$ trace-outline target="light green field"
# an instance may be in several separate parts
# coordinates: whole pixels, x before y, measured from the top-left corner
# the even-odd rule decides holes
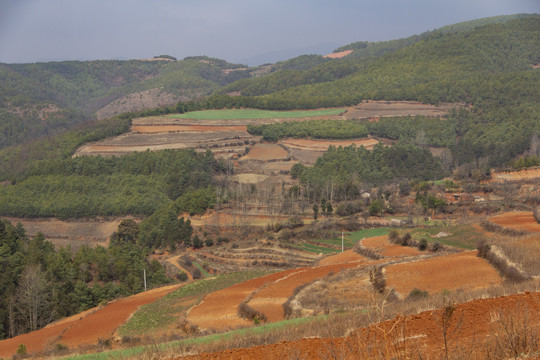
[[[252,109],[235,109],[213,110],[195,111],[182,114],[177,114],[169,115],[168,117],[192,119],[205,120],[220,120],[243,119],[256,119],[279,118],[292,118],[313,117],[334,115],[338,115],[345,111],[345,108],[340,108],[336,109],[311,110],[303,111],[276,111]]]

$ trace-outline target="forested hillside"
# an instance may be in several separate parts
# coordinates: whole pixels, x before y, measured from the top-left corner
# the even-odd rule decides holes
[[[40,136],[56,134],[86,120],[94,118],[97,111],[113,101],[122,98],[126,95],[153,89],[158,89],[175,101],[192,99],[207,95],[220,87],[239,79],[250,76],[250,72],[242,69],[242,65],[229,64],[225,61],[202,56],[187,58],[181,61],[143,61],[137,60],[121,61],[117,60],[103,61],[72,61],[28,64],[0,64],[0,148],[34,139]]]
[[[277,72],[262,78],[250,80],[242,80],[227,87],[241,92],[245,96],[226,98],[220,97],[219,103],[231,106],[248,106],[271,109],[308,108],[351,105],[363,99],[384,100],[416,100],[424,103],[459,102],[472,105],[471,110],[455,114],[455,135],[449,140],[454,160],[460,165],[482,157],[489,158],[489,166],[502,166],[527,150],[533,133],[540,132],[540,71],[532,66],[540,63],[540,48],[537,43],[540,36],[540,16],[531,16],[502,23],[484,25],[471,30],[457,31],[435,31],[411,45],[368,61],[355,62],[354,58],[332,61],[303,72]],[[318,74],[331,77],[323,80]],[[206,102],[212,104],[212,97]]]

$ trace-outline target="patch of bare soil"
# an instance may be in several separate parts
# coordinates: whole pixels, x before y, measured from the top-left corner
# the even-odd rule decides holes
[[[288,159],[289,155],[285,149],[279,145],[275,144],[256,144],[245,156],[240,159],[241,161],[246,160],[258,160],[262,161],[279,160],[284,160]]]
[[[310,268],[300,268],[298,272],[293,273],[267,286],[258,292],[253,297],[248,303],[249,306],[265,314],[269,322],[271,322],[283,320],[285,315],[283,305],[289,297],[293,295],[294,291],[298,286],[306,284],[332,273],[338,272],[342,270],[359,266],[365,261],[361,260],[356,262],[340,263],[327,265]]]
[[[253,322],[242,318],[238,316],[238,306],[252,293],[258,289],[298,271],[298,269],[292,269],[268,275],[247,281],[207,295],[201,303],[190,310],[187,318],[189,322],[194,324],[203,329],[218,329],[220,330],[251,326]]]
[[[535,219],[531,212],[521,211],[516,212],[511,212],[505,213],[489,218],[489,222],[490,221],[504,227],[506,227],[518,230],[522,230],[534,233],[540,233],[540,225]]]
[[[71,246],[75,249],[83,245],[91,246],[106,245],[112,233],[116,231],[119,224],[124,218],[118,218],[113,220],[79,219],[66,221],[55,219],[34,219],[12,218],[6,218],[13,224],[19,222],[23,225],[28,235],[34,236],[39,232],[43,233],[46,239],[56,246]]]
[[[462,104],[442,104],[438,106],[409,101],[380,101],[370,100],[368,101],[364,101],[353,108],[348,110],[344,115],[346,119],[366,119],[380,117],[407,116],[408,115],[413,116],[420,115],[437,117],[446,115],[452,108],[465,106]]]
[[[347,50],[343,51],[330,54],[323,56],[324,58],[335,59],[340,59],[352,53],[354,51],[352,50]]]
[[[358,146],[363,146],[370,151],[379,141],[375,139],[369,138],[365,139],[339,140],[326,140],[304,139],[291,139],[281,140],[280,143],[281,144],[288,148],[293,148],[301,150],[307,150],[323,152],[327,151],[328,147],[331,146],[339,147],[340,146],[344,147],[352,145]]]
[[[389,266],[385,268],[387,282],[387,286],[391,287],[405,298],[410,292],[414,288],[425,290],[431,294],[440,292],[444,290],[469,289],[485,287],[502,283],[501,278],[495,269],[484,259],[477,257],[477,250],[453,254],[440,256],[413,262],[401,263]]]
[[[147,90],[127,95],[108,104],[96,112],[96,114],[99,120],[108,118],[121,113],[165,106],[176,104],[182,98],[158,88]]]
[[[151,133],[174,132],[211,132],[224,131],[222,132],[232,131],[236,132],[241,131],[246,132],[246,126],[222,126],[200,125],[133,125],[131,129],[132,132],[145,133]]]
[[[384,235],[382,236],[372,237],[361,240],[362,245],[366,247],[374,250],[382,255],[386,257],[393,257],[410,256],[419,255],[423,253],[416,248],[415,248],[393,244],[388,240],[388,236]]]
[[[534,339],[534,334],[538,334],[540,318],[540,293],[527,293],[488,299],[480,299],[431,311],[427,311],[405,317],[401,316],[357,330],[345,337],[335,338],[310,338],[274,344],[227,350],[209,354],[201,354],[184,357],[186,359],[288,359],[292,357],[304,359],[320,359],[341,358],[346,359],[421,358],[432,359],[447,358],[476,359],[493,358],[490,353],[504,356],[502,350],[511,351],[512,347],[516,348],[516,339],[520,342],[520,349],[527,345],[534,351],[538,351],[538,341]],[[531,344],[523,344],[521,340],[532,340]],[[528,329],[528,333],[521,330]]]
[[[364,261],[368,261],[369,259],[357,253],[352,250],[347,250],[343,252],[336,255],[329,256],[325,257],[319,261],[318,265],[320,266],[341,263],[353,262]]]
[[[96,311],[91,313],[75,323],[62,335],[58,342],[71,348],[74,348],[84,344],[97,344],[99,339],[110,339],[118,328],[136,311],[138,307],[155,301],[175,290],[182,285],[170,285],[134,295],[130,297],[114,301]]]
[[[540,178],[540,167],[534,167],[536,168],[531,168],[515,171],[495,171],[491,173],[491,177],[492,177],[491,181],[499,182],[510,181],[516,181],[528,179],[535,179]]]
[[[228,210],[226,211],[210,211],[203,215],[196,215],[189,218],[193,226],[213,226],[230,227],[253,226],[266,226],[273,223],[280,222],[286,222],[290,216],[277,214],[273,215],[269,214],[255,214],[239,211],[238,212]],[[313,218],[307,217],[302,218],[305,224],[312,222]]]

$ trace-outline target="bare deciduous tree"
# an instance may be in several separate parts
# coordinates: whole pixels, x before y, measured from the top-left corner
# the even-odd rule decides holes
[[[28,265],[23,271],[20,279],[18,288],[16,293],[15,306],[26,324],[26,330],[32,331],[36,330],[48,322],[46,311],[48,304],[47,280],[39,265]]]

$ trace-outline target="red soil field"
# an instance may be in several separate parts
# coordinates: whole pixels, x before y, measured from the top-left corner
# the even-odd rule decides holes
[[[284,310],[282,306],[293,293],[298,286],[309,283],[316,279],[321,278],[332,272],[339,272],[340,270],[359,266],[365,261],[360,261],[356,262],[342,263],[314,267],[312,268],[300,268],[298,272],[293,273],[289,276],[281,279],[267,286],[255,294],[255,296],[247,303],[253,308],[264,313],[270,322],[279,321],[284,319]]]
[[[280,146],[276,144],[257,144],[251,149],[247,155],[242,158],[242,160],[260,160],[264,161],[273,160],[280,160],[288,158],[289,155],[287,151]]]
[[[113,336],[117,328],[121,326],[138,307],[152,302],[179,288],[182,285],[170,285],[145,292],[137,294],[133,296],[115,301],[96,311],[83,318],[82,320],[77,322],[64,333],[58,342],[71,348],[84,344],[96,344],[100,338],[107,339]]]
[[[238,307],[248,296],[259,288],[297,272],[300,269],[292,269],[268,275],[254,279],[208,294],[202,302],[191,309],[188,314],[188,321],[198,326],[203,329],[216,329],[223,330],[250,326],[254,323],[238,316]]]
[[[146,133],[176,132],[212,132],[221,131],[225,132],[230,131],[246,131],[247,127],[245,126],[222,126],[200,125],[157,125],[153,126],[149,125],[133,125],[131,129],[133,132]]]
[[[353,145],[358,146],[363,146],[370,151],[379,141],[375,139],[369,138],[365,139],[343,140],[322,140],[300,139],[288,139],[280,141],[280,143],[287,147],[297,148],[302,150],[323,151],[327,151],[329,146],[341,146],[343,147]]]
[[[57,343],[73,348],[86,344],[96,344],[100,338],[105,339],[112,337],[117,328],[122,325],[139,306],[155,301],[180,287],[182,285],[172,285],[155,289],[126,298],[112,302],[101,308],[95,308],[59,321],[37,331],[0,341],[0,357],[8,357],[15,354],[18,346],[22,343],[26,346],[28,353],[41,352]]]
[[[490,221],[504,227],[506,227],[518,230],[524,230],[530,232],[536,233],[540,233],[540,224],[537,222],[531,212],[519,211],[517,212],[510,212],[501,214],[494,217],[489,218],[489,222]]]
[[[320,260],[318,264],[319,266],[335,264],[340,263],[354,262],[363,261],[370,261],[365,257],[360,255],[352,250],[347,250],[342,253],[326,257]]]
[[[496,284],[501,284],[502,280],[497,272],[487,261],[476,256],[477,250],[435,257],[420,261],[396,264],[385,268],[386,272],[387,286],[392,287],[400,294],[405,297],[409,294],[412,289],[416,288],[428,291],[431,294],[440,292],[444,290],[469,289],[483,287]]]
[[[444,308],[405,317],[399,316],[391,320],[356,330],[348,336],[337,338],[308,338],[274,344],[234,349],[208,354],[201,354],[183,357],[187,359],[290,359],[293,354],[294,358],[307,359],[328,359],[337,358],[350,359],[413,358],[440,359],[444,357],[444,344],[441,325],[444,313],[451,314],[447,327],[450,341],[449,356],[456,355],[459,359],[485,358],[486,350],[492,348],[495,340],[494,334],[505,336],[501,326],[505,319],[514,319],[526,321],[531,329],[538,328],[540,320],[540,292],[531,293],[526,293],[490,299],[479,299],[449,307],[450,311]]]
[[[422,252],[415,248],[393,244],[389,242],[388,237],[384,235],[380,236],[363,239],[361,242],[362,245],[366,247],[374,250],[382,255],[386,257],[413,256],[422,254]]]

